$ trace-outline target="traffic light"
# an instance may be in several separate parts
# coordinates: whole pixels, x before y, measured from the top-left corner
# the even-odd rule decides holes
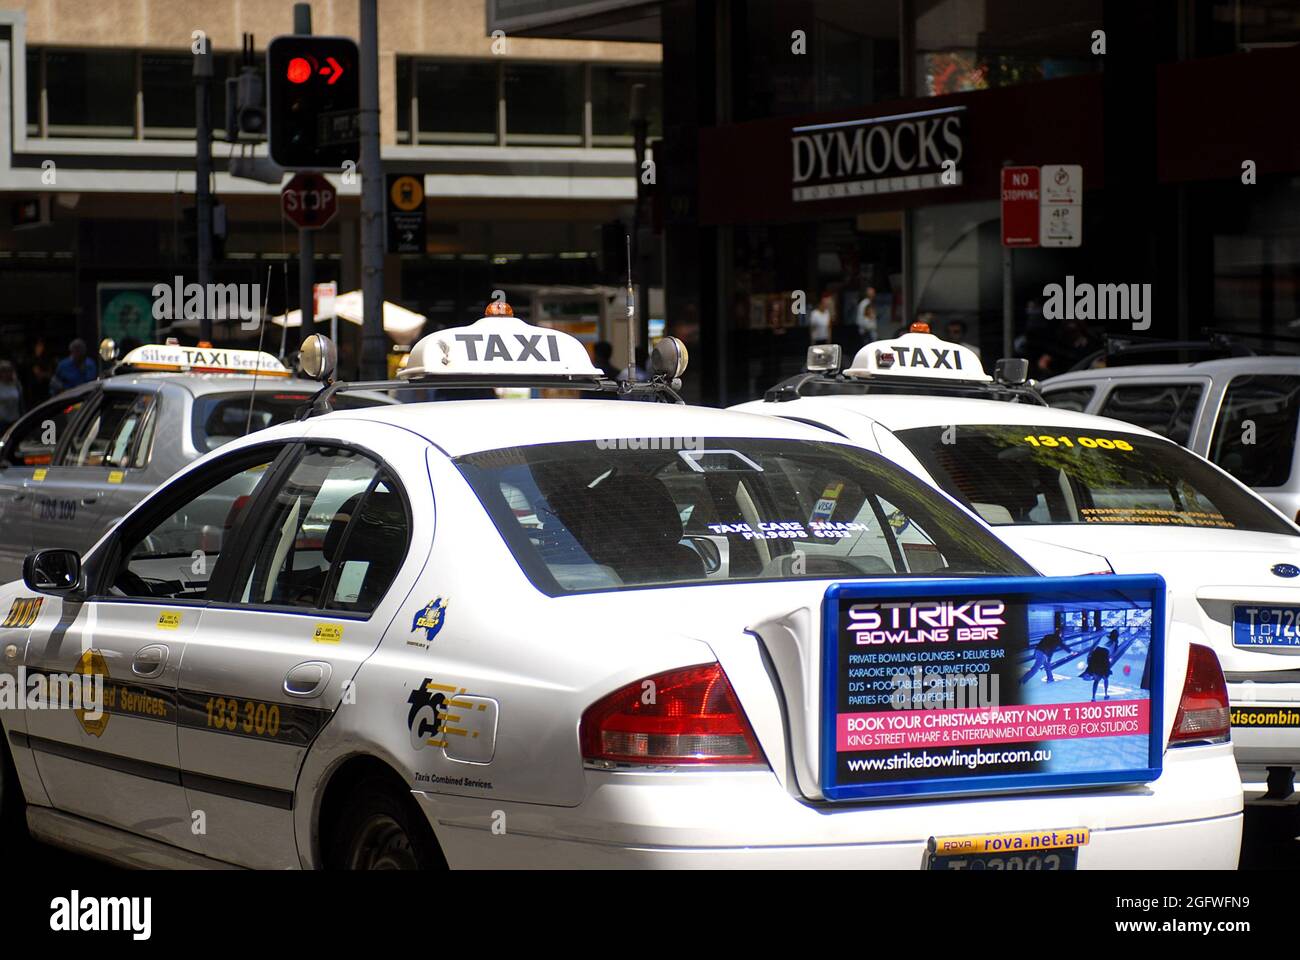
[[[269,150],[272,161],[287,169],[299,171],[337,171],[347,162],[359,161],[359,54],[357,44],[351,38],[304,35],[285,35],[274,38],[268,46],[267,65]]]

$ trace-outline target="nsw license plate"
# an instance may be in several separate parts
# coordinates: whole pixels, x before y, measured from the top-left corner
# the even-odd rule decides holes
[[[1090,833],[1086,827],[1037,831],[931,838],[927,847],[926,870],[1077,870],[1079,847],[1088,844]]]
[[[1233,645],[1239,647],[1300,648],[1300,606],[1234,605],[1233,630]]]

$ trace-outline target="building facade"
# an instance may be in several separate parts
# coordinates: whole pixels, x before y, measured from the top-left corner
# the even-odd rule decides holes
[[[29,363],[34,349],[60,352],[68,340],[150,327],[145,296],[154,283],[194,279],[195,103],[193,48],[206,41],[213,51],[214,194],[220,206],[214,281],[257,284],[273,315],[298,305],[298,238],[280,214],[278,186],[229,175],[231,156],[265,154],[265,143],[238,146],[225,141],[225,77],[238,74],[244,34],[252,34],[258,70],[270,38],[293,31],[293,4],[285,0],[101,0],[0,0],[0,322],[0,357]],[[597,257],[601,225],[629,217],[636,186],[627,99],[633,82],[648,85],[652,131],[659,129],[659,51],[656,44],[490,36],[482,0],[379,0],[381,138],[385,173],[412,173],[423,182],[427,228],[421,249],[385,258],[385,295],[428,316],[430,328],[477,317],[493,290],[502,289],[561,320],[590,321],[604,290]],[[331,174],[340,198],[339,215],[315,238],[315,278],[349,290],[360,286],[360,178]],[[357,37],[360,16],[356,1],[315,2],[313,33]],[[345,360],[356,345],[344,339]]]
[[[1012,348],[1040,377],[1062,371],[1114,335],[1197,339],[1216,331],[1232,333],[1257,350],[1293,352],[1300,333],[1300,139],[1280,97],[1300,67],[1300,3],[1277,0],[1182,0],[1158,5],[1106,0],[891,0],[719,0],[610,3],[494,0],[490,26],[537,36],[621,38],[662,44],[665,123],[656,204],[662,215],[668,328],[686,336],[696,359],[698,397],[718,403],[751,398],[798,366],[828,313],[831,338],[852,349],[872,334],[888,335],[916,318],[979,347],[988,362]],[[1001,172],[1007,164],[1082,166],[1081,246],[1015,250],[1010,256],[1009,298],[1001,226]],[[1055,316],[1046,292],[1065,283],[1123,285],[1145,297],[1141,311]]]

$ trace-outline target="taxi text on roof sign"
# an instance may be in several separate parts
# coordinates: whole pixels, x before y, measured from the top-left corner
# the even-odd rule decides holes
[[[874,341],[861,348],[855,356],[852,365],[843,372],[849,377],[870,377],[881,376],[938,379],[973,382],[992,382],[992,377],[985,373],[979,356],[971,349],[927,333],[909,332],[893,339]]]
[[[584,346],[573,336],[548,328],[532,326],[512,316],[488,315],[466,327],[451,328],[426,336],[415,345],[405,368],[397,374],[399,379],[408,380],[442,376],[485,375],[510,376],[550,376],[603,377],[602,371],[593,365]]]
[[[132,349],[122,360],[122,365],[137,370],[147,370],[200,373],[237,373],[276,377],[288,377],[291,373],[277,358],[263,351],[234,349],[187,347],[169,344],[165,345],[151,344]]]

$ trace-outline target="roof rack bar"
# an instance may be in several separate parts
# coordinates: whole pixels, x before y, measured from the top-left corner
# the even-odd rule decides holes
[[[297,419],[303,420],[332,411],[332,399],[340,393],[362,390],[451,389],[509,387],[536,389],[567,389],[613,393],[619,396],[648,395],[656,398],[667,397],[674,403],[684,403],[671,384],[658,378],[647,381],[628,382],[602,378],[559,375],[546,377],[539,377],[491,375],[458,377],[429,377],[405,380],[359,381],[335,381],[323,387],[299,411]]]

